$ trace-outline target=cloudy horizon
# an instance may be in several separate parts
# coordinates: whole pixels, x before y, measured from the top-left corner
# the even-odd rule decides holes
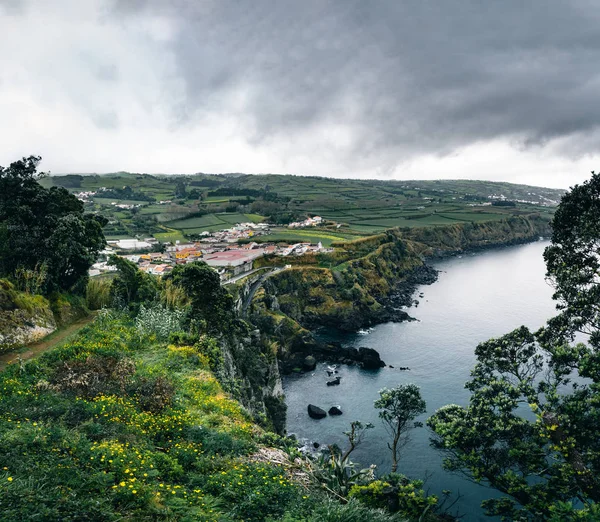
[[[161,0],[0,0],[0,58],[0,116],[2,120],[0,166],[32,153],[43,156],[42,170],[58,173],[126,171],[156,173],[286,173],[335,177],[394,179],[483,179],[564,188],[587,179],[590,171],[600,168],[600,73],[595,72],[600,58],[600,4],[587,0],[556,2],[407,1],[309,0],[302,1]]]

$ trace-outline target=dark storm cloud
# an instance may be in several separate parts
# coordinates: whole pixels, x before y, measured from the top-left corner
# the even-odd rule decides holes
[[[444,153],[480,140],[507,138],[521,146],[542,145],[557,138],[573,138],[596,131],[600,122],[600,73],[600,3],[579,1],[402,1],[261,1],[208,1],[150,2],[125,0],[115,5],[115,13],[132,21],[141,11],[174,19],[178,29],[171,45],[186,93],[176,112],[184,123],[207,111],[232,110],[231,100],[241,96],[233,110],[254,130],[251,139],[258,141],[282,133],[293,133],[324,122],[333,122],[353,128],[357,138],[354,148],[365,154],[386,149],[409,155],[422,152]],[[563,152],[575,155],[599,150],[596,138],[567,146]]]

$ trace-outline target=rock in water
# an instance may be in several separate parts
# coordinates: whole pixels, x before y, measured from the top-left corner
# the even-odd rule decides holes
[[[332,386],[341,384],[340,383],[340,378],[339,376],[334,379],[330,381],[327,381],[327,386]]]
[[[328,410],[329,415],[333,416],[337,415],[341,415],[343,414],[342,410],[337,407],[338,406],[333,406]]]
[[[363,369],[378,369],[385,366],[385,364],[380,358],[379,353],[375,350],[371,348],[361,347],[359,350],[359,358],[361,365]]]
[[[314,405],[310,404],[308,406],[308,413],[311,418],[317,419],[321,419],[327,417],[327,413],[322,409]]]
[[[306,371],[312,371],[316,368],[316,364],[317,362],[315,358],[315,357],[309,355],[309,356],[305,357],[304,361],[303,362],[303,369]]]

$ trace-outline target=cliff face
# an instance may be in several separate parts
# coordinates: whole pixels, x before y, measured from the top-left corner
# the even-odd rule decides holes
[[[283,433],[285,426],[285,406],[282,383],[277,363],[277,345],[257,330],[251,330],[243,323],[235,332],[221,338],[218,342],[222,358],[217,371],[217,375],[224,388],[243,404],[260,424],[278,433]]]
[[[387,321],[408,319],[407,314],[399,310],[399,306],[410,306],[416,285],[433,283],[436,277],[435,271],[426,265],[425,259],[471,250],[528,242],[549,233],[549,223],[535,214],[495,222],[477,223],[464,223],[441,227],[395,229],[379,235],[354,241],[337,243],[335,253],[302,260],[302,264],[272,275],[265,281],[262,291],[257,293],[253,302],[253,320],[273,333],[283,326],[293,334],[287,345],[291,350],[299,341],[312,342],[306,330],[325,326],[352,331]]]
[[[398,232],[403,239],[416,243],[415,248],[423,255],[427,257],[436,257],[469,250],[469,251],[536,241],[541,236],[549,236],[551,232],[550,222],[536,214],[525,216],[515,216],[501,221],[478,223],[464,223],[440,227],[416,228],[406,228],[398,229]]]
[[[54,331],[57,327],[56,321],[51,309],[49,301],[41,296],[32,296],[18,292],[9,281],[0,280],[0,353],[28,343],[34,342]]]

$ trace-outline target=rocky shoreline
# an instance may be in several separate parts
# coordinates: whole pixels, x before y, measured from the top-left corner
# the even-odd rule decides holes
[[[364,317],[361,323],[355,326],[355,331],[365,328],[370,328],[388,322],[415,321],[405,309],[419,304],[415,294],[419,286],[432,284],[436,282],[440,272],[426,261],[437,260],[463,254],[531,242],[526,240],[514,240],[503,244],[492,244],[485,246],[480,245],[466,250],[447,251],[428,256],[424,264],[411,270],[407,277],[396,284],[389,296],[376,296],[383,307],[378,314]],[[291,354],[284,360],[278,361],[281,374],[285,375],[308,372],[315,368],[311,361],[332,364],[357,365],[364,369],[375,370],[387,366],[381,359],[379,354],[375,349],[363,347],[357,348],[345,347],[339,342],[320,342],[311,335],[302,348]]]
[[[345,347],[339,342],[320,342],[311,335],[311,339],[307,341],[301,349],[291,354],[284,360],[279,361],[280,372],[284,375],[313,371],[317,361],[333,364],[357,365],[366,370],[377,370],[387,365],[381,359],[379,353],[374,349],[366,347],[355,348],[351,347]],[[437,280],[439,271],[426,263],[412,270],[405,279],[396,285],[392,294],[380,299],[384,309],[377,314],[367,318],[355,329],[367,328],[388,322],[399,322],[416,320],[403,309],[419,303],[413,298],[419,286],[432,284]]]

